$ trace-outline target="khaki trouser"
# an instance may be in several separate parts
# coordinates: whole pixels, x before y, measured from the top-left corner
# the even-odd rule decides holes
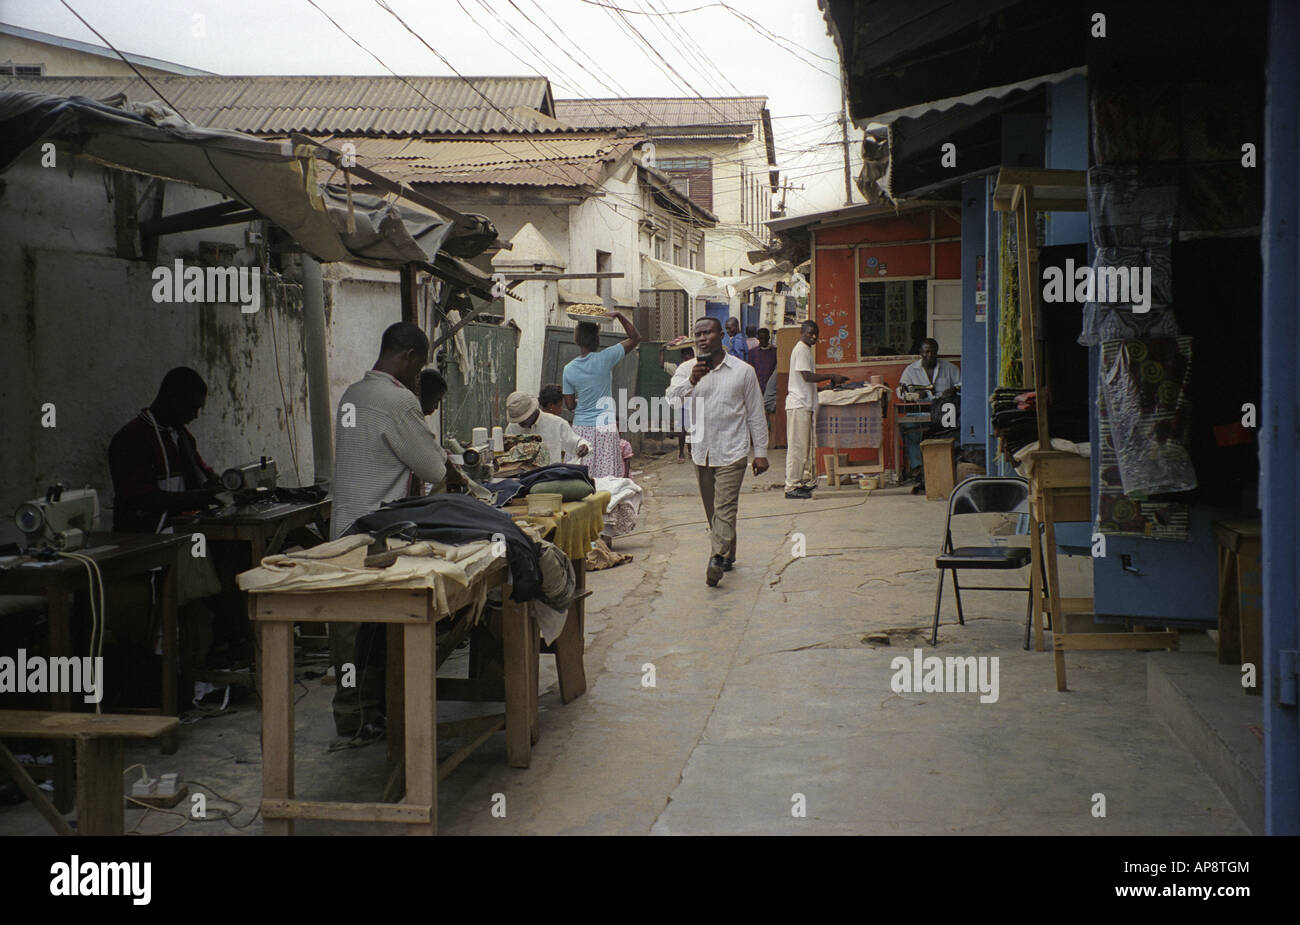
[[[375,721],[384,711],[386,655],[386,624],[368,623],[331,623],[329,629],[331,659],[334,666],[336,687],[332,704],[336,731],[339,736],[355,736],[365,724]],[[345,671],[345,665],[352,665],[352,672]],[[343,680],[350,680],[353,684],[345,686]]]
[[[738,500],[748,461],[743,458],[732,464],[724,466],[696,466],[697,479],[704,508],[711,532],[711,554],[734,559],[736,549]]]
[[[790,492],[800,487],[815,488],[816,478],[816,448],[814,438],[814,409],[787,409],[787,445],[785,491]]]

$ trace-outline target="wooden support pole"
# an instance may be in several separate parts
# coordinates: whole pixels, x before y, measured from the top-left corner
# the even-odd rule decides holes
[[[411,264],[405,264],[400,269],[400,282],[401,316],[403,322],[418,324],[418,312],[417,307],[418,297],[416,268]]]

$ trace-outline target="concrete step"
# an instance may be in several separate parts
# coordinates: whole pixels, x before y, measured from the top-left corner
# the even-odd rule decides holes
[[[1247,695],[1242,688],[1240,666],[1218,664],[1212,643],[1204,635],[1183,634],[1183,651],[1147,654],[1147,695],[1149,705],[1217,786],[1253,834],[1264,835],[1264,766],[1262,698]]]

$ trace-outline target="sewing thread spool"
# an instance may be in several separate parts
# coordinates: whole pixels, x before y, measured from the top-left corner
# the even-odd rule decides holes
[[[471,445],[476,446],[481,446],[487,443],[489,438],[489,433],[487,427],[475,427],[472,431]]]
[[[504,452],[504,437],[503,428],[499,426],[492,427],[491,437],[492,447],[494,452]]]

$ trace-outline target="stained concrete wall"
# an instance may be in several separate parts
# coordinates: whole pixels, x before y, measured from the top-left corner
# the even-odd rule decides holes
[[[192,426],[205,460],[217,469],[265,454],[276,457],[284,484],[310,483],[313,478],[303,362],[299,287],[264,279],[263,306],[257,314],[242,314],[237,305],[157,304],[151,299],[153,262],[116,258],[111,182],[105,169],[58,153],[58,167],[42,168],[35,150],[4,174],[0,202],[0,313],[0,513],[5,515],[55,481],[99,488],[107,526],[112,495],[106,451],[113,434],[153,400],[162,374],[176,365],[192,365],[210,385],[207,405]],[[240,247],[235,263],[247,263],[255,252],[243,247],[244,225],[164,237],[156,264],[169,266],[176,257],[197,264],[200,241],[223,241]],[[211,204],[220,198],[208,191],[168,183],[164,208],[168,214]],[[56,427],[41,427],[41,404],[54,403]]]

